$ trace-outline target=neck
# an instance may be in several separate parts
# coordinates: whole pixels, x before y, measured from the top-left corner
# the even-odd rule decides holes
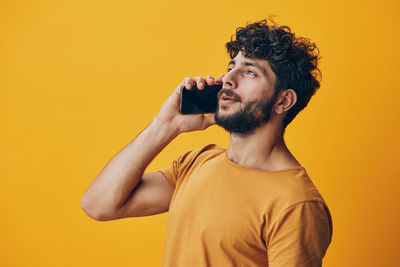
[[[231,134],[230,137],[229,147],[226,152],[229,159],[237,164],[251,168],[266,170],[277,170],[300,165],[300,163],[296,160],[287,147],[284,141],[283,136],[281,133],[281,127],[277,127],[271,123],[268,123],[256,129],[254,133],[250,135]]]

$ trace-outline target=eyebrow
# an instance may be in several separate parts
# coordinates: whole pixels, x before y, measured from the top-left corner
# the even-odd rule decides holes
[[[261,71],[267,78],[268,76],[266,70],[260,66],[258,64],[247,61],[243,61],[245,62],[242,62],[242,66],[251,66],[255,67]],[[232,64],[234,65],[236,64],[235,60],[231,60],[228,65],[228,66]]]

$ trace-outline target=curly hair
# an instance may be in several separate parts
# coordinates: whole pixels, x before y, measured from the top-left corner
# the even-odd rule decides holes
[[[320,86],[321,73],[317,66],[319,58],[319,51],[315,44],[311,42],[308,38],[300,37],[296,37],[288,26],[278,26],[273,22],[269,26],[266,19],[236,29],[236,33],[231,37],[231,41],[226,43],[226,47],[232,60],[241,51],[245,57],[261,59],[266,59],[270,65],[277,78],[274,90],[274,98],[280,91],[291,88],[297,93],[297,102],[288,111],[283,121],[283,132],[287,126],[303,108],[305,108],[311,98]],[[236,39],[233,39],[236,34]]]

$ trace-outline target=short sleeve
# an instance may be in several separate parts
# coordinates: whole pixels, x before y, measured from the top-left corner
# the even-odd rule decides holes
[[[176,159],[172,162],[172,164],[159,170],[162,174],[163,173],[167,180],[175,187],[177,182],[182,176],[186,175],[192,166],[197,157],[202,153],[207,150],[214,148],[217,145],[213,144],[211,144],[199,149],[197,149],[191,150],[181,155]]]
[[[176,186],[176,182],[178,174],[179,165],[180,165],[182,161],[181,156],[182,158],[182,154],[178,159],[174,160],[171,165],[160,169],[159,171],[163,174],[170,184],[171,183],[175,188]]]
[[[265,233],[264,237],[266,241],[268,253],[268,261],[270,267],[304,267],[317,267],[322,266],[322,260],[331,241],[332,235],[332,221],[330,213],[325,203],[318,201],[305,201],[296,204],[288,208],[276,219]]]

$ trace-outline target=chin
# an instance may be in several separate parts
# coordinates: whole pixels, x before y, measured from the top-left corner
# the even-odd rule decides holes
[[[235,107],[231,104],[227,104],[229,105],[222,105],[219,107],[219,111],[230,111],[228,110],[233,111],[235,110]]]

